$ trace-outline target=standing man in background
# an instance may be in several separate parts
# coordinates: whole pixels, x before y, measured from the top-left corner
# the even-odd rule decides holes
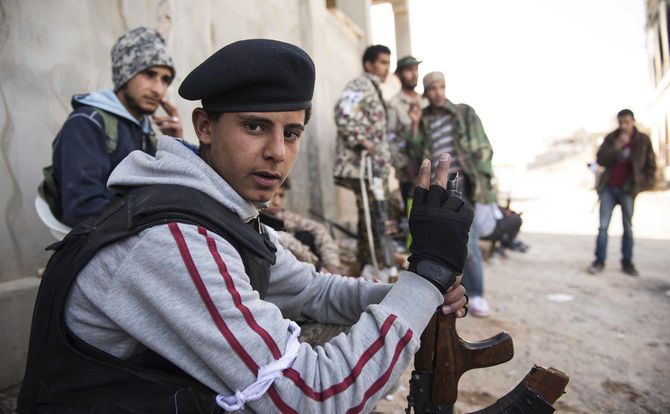
[[[372,262],[365,222],[365,212],[360,179],[361,154],[365,150],[372,158],[374,175],[382,179],[387,193],[389,169],[391,162],[391,157],[386,135],[386,110],[379,83],[384,82],[389,72],[391,51],[384,45],[373,45],[365,50],[362,60],[364,73],[347,84],[335,106],[335,120],[337,128],[336,157],[334,168],[335,184],[352,190],[355,194],[358,210],[358,260],[362,267]],[[379,217],[378,208],[368,182],[367,188],[370,216]],[[373,232],[376,256],[381,257],[379,250],[380,235]]]
[[[413,117],[412,131],[409,138],[410,150],[417,164],[423,157],[437,161],[443,152],[451,154],[451,162],[450,173],[460,173],[459,189],[473,205],[478,204],[487,205],[496,202],[496,195],[492,180],[493,176],[492,165],[493,151],[480,119],[471,106],[464,104],[455,104],[446,98],[445,78],[443,72],[432,72],[423,77],[424,95],[429,101],[429,106],[422,111],[420,119]],[[477,226],[473,225],[470,230],[468,253],[463,274],[463,283],[470,296],[470,312],[475,316],[484,317],[490,315],[490,307],[484,298],[483,275],[483,259],[479,243],[479,236]]]
[[[393,164],[399,184],[403,200],[407,207],[407,201],[411,197],[414,186],[413,182],[417,174],[417,165],[410,161],[407,151],[407,138],[412,126],[411,112],[415,117],[420,116],[420,111],[423,106],[421,97],[415,90],[418,83],[418,66],[421,62],[412,56],[408,56],[398,60],[395,73],[401,83],[402,89],[390,101],[388,107],[388,121],[387,125],[389,142]]]
[[[140,150],[154,156],[156,149],[156,141],[151,124],[152,119],[163,134],[175,137],[183,137],[182,127],[176,108],[163,98],[175,76],[174,64],[162,37],[155,29],[139,27],[121,35],[111,50],[113,90],[103,90],[81,95],[75,95],[72,99],[73,112],[69,115],[53,143],[53,167],[45,169],[45,180],[39,191],[50,207],[55,217],[69,226],[75,226],[86,219],[98,216],[105,205],[112,200],[113,195],[107,188],[107,180],[113,169],[132,151]],[[148,118],[163,106],[168,116]]]
[[[600,225],[596,243],[595,260],[587,270],[592,274],[600,273],[604,269],[607,251],[608,229],[613,209],[617,205],[621,206],[623,223],[622,252],[622,271],[631,276],[639,276],[638,271],[632,261],[633,247],[632,218],[635,198],[640,192],[653,188],[655,181],[656,166],[655,155],[649,137],[637,130],[633,112],[628,109],[622,109],[617,116],[619,127],[605,138],[597,153],[597,163],[606,169],[600,177],[597,187],[600,200]]]

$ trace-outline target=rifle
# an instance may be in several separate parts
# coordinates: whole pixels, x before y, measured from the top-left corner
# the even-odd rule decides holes
[[[386,226],[388,219],[387,202],[382,178],[374,176],[372,159],[364,149],[361,154],[360,177],[360,181],[369,246],[371,252],[372,264],[377,272],[381,269],[375,250],[373,231],[380,245],[380,249],[383,267],[389,269],[394,267],[395,248],[393,242],[387,233]],[[370,213],[367,189],[368,184],[376,206],[377,215],[373,218]]]
[[[421,347],[415,355],[414,370],[411,375],[406,414],[452,414],[454,404],[457,399],[459,378],[468,370],[499,365],[512,359],[514,353],[512,337],[507,333],[502,332],[488,339],[477,342],[464,341],[457,333],[455,327],[456,315],[444,315],[436,312],[421,337]],[[489,407],[470,414],[549,414],[554,412],[552,405],[564,392],[569,379],[564,373],[553,368],[546,369],[536,365],[522,381],[511,391]]]
[[[326,218],[313,208],[310,208],[308,212],[318,220],[326,223],[345,234],[349,237],[354,238],[358,237],[357,233],[350,230],[346,227],[341,224],[334,221]]]
[[[507,333],[502,332],[491,338],[478,342],[471,343],[459,337],[455,329],[456,315],[444,315],[438,311],[433,317],[421,337],[421,345],[419,351],[415,354],[414,369],[411,375],[407,414],[411,414],[413,409],[415,414],[451,414],[457,397],[458,389],[458,382],[462,374],[471,369],[488,367],[501,364],[512,359],[514,353],[512,337]]]

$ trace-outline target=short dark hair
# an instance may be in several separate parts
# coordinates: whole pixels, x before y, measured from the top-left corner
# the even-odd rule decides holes
[[[206,111],[207,116],[210,121],[216,123],[223,114],[225,112],[215,111]],[[305,109],[305,116],[304,125],[307,125],[310,119],[311,119],[312,111],[312,107]]]
[[[373,45],[368,47],[367,47],[363,55],[362,61],[364,66],[365,62],[370,62],[374,63],[378,58],[380,54],[386,54],[390,55],[391,53],[390,49],[383,45]]]
[[[633,111],[632,111],[629,109],[624,109],[620,111],[619,111],[617,115],[617,118],[621,118],[626,116],[630,116],[631,118],[635,119]]]

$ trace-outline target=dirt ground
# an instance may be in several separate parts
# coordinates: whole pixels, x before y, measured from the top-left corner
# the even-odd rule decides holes
[[[621,222],[619,213],[612,218],[606,270],[595,277],[583,271],[592,260],[597,226],[596,195],[588,189],[590,181],[582,160],[577,159],[530,173],[521,187],[527,191],[511,207],[524,211],[524,231],[520,238],[532,246],[526,254],[510,252],[507,259],[499,259],[485,265],[485,282],[486,296],[493,309],[492,317],[484,319],[468,317],[457,323],[460,336],[470,341],[485,339],[501,331],[508,331],[514,339],[515,356],[511,361],[499,366],[465,373],[460,382],[457,411],[467,413],[489,405],[513,388],[535,364],[556,367],[571,377],[566,393],[556,404],[558,413],[670,413],[670,218],[670,191],[641,194],[636,201],[634,222],[635,236],[635,262],[642,275],[636,279],[619,271]],[[410,370],[404,374],[400,387],[392,396],[393,400],[382,400],[376,409],[389,413],[404,413]],[[555,303],[546,297],[554,294],[570,295],[574,300]]]

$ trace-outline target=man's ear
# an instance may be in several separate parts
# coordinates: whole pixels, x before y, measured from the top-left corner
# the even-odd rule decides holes
[[[212,141],[212,132],[213,126],[212,122],[207,115],[203,108],[195,108],[192,113],[192,122],[194,126],[195,131],[199,141],[203,145],[210,145]]]
[[[364,64],[363,65],[364,71],[367,73],[371,73],[373,68],[374,62],[366,61],[362,63]]]

